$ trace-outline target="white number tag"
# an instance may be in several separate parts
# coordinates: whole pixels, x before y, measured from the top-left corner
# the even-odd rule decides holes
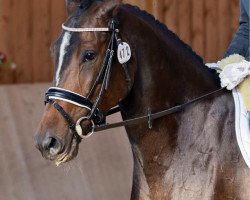
[[[117,55],[118,59],[118,61],[122,64],[123,64],[129,61],[131,57],[131,49],[128,43],[124,42],[122,42],[122,43],[118,45]]]

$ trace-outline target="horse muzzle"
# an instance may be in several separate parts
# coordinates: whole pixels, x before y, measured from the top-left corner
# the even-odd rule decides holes
[[[46,135],[40,134],[36,134],[34,138],[35,145],[40,151],[45,158],[50,160],[54,160],[57,156],[58,155],[63,152],[63,147],[62,140],[56,137],[51,135],[52,134],[44,134]]]
[[[78,150],[78,144],[82,141],[77,137],[71,135],[73,134],[68,134],[62,139],[52,134],[50,133],[52,132],[48,132],[44,134],[40,133],[37,133],[34,138],[35,145],[39,150],[44,158],[53,161],[55,161],[58,166],[61,163],[63,163],[73,159],[77,154]]]
[[[74,92],[60,88],[56,87],[52,87],[50,88],[49,88],[45,95],[45,104],[49,103],[55,107],[55,108],[62,116],[66,121],[68,125],[68,126],[76,137],[80,137],[82,139],[86,138],[92,135],[95,127],[100,125],[101,124],[105,123],[105,114],[99,111],[99,110],[88,98]],[[78,119],[76,123],[74,121],[71,117],[55,100],[60,100],[77,106],[88,110],[89,114]],[[82,128],[82,125],[87,122],[92,124],[92,131],[91,129],[87,135],[83,134],[84,125]]]

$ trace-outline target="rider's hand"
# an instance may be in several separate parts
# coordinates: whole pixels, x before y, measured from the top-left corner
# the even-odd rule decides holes
[[[244,61],[237,63],[230,64],[226,65],[222,71],[219,76],[221,80],[221,87],[225,87],[229,90],[231,90],[233,89],[244,80],[244,78],[250,75],[250,62],[244,60]]]
[[[219,67],[217,63],[206,63],[206,65],[208,68],[217,70]]]

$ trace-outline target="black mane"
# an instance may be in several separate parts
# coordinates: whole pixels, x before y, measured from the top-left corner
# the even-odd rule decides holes
[[[203,64],[204,63],[202,58],[194,52],[190,46],[184,42],[173,32],[167,28],[167,26],[156,19],[152,15],[136,6],[133,6],[129,4],[124,4],[123,6],[133,13],[137,15],[146,21],[153,27],[158,30],[169,39],[172,41],[174,41],[176,44],[177,45],[185,48],[182,48],[188,56],[192,56],[196,59]]]

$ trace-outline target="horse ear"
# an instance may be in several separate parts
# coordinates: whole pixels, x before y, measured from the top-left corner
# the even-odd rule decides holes
[[[122,0],[103,0],[102,4],[100,6],[99,10],[97,14],[97,17],[105,20],[106,19],[112,16],[109,15],[113,15],[112,14],[115,8],[117,8],[122,2]]]
[[[79,4],[80,4],[81,0],[65,0],[67,10],[68,14],[69,15],[74,12]]]

